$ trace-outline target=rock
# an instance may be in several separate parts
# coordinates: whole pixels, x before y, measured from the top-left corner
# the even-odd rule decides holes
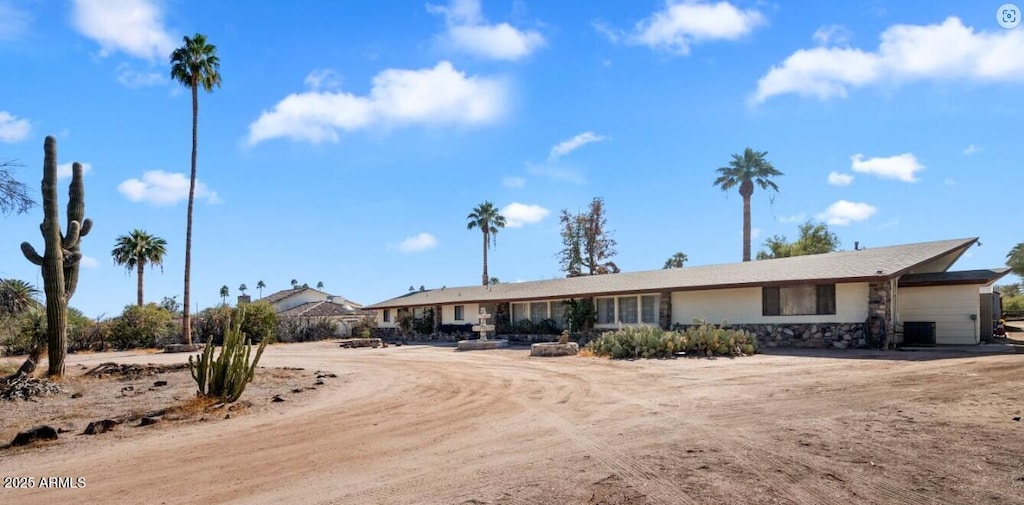
[[[304,390],[301,388],[294,388],[296,389],[292,389],[291,391],[293,394],[302,393]]]
[[[101,434],[112,430],[118,423],[116,421],[109,419],[104,419],[104,420],[92,422],[87,426],[83,434],[90,435]]]
[[[577,343],[571,342],[569,343],[536,343],[531,345],[531,349],[530,356],[545,357],[572,356],[578,355],[579,347]]]
[[[1020,422],[1021,420],[1021,416],[1016,416],[1012,418],[1013,421]]]
[[[324,385],[325,383],[322,379],[318,379],[313,383],[316,385]]]
[[[122,394],[126,392],[129,392],[134,391],[134,387],[130,385],[128,386],[126,386],[121,389]]]
[[[139,425],[140,427],[149,426],[158,423],[160,419],[153,417],[141,417]]]
[[[839,349],[845,349],[849,346],[847,341],[834,341],[832,344],[833,347]]]
[[[57,429],[47,425],[41,425],[18,433],[9,445],[13,446],[23,446],[38,441],[57,440],[59,437]]]
[[[272,399],[271,401],[274,402],[282,402],[287,401],[279,395],[275,395]]]
[[[167,386],[168,384],[168,382],[164,380],[159,380],[154,382],[154,387],[158,387]]]
[[[781,332],[788,336],[793,336],[796,334],[795,333],[792,329],[788,328],[784,328]]]
[[[84,395],[80,392],[75,392],[77,393],[73,393],[71,396],[72,399],[77,399],[82,397]]]
[[[337,376],[336,374],[327,372],[319,372],[319,370],[316,374],[316,378],[318,379],[329,378],[336,378]]]

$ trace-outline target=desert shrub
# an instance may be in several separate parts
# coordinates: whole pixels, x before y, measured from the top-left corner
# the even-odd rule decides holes
[[[473,334],[472,329],[473,324],[443,324],[438,326],[438,332],[442,334],[450,335]]]
[[[702,321],[701,323],[687,328],[683,332],[673,331],[665,331],[658,327],[648,326],[626,327],[616,331],[605,333],[587,345],[587,349],[597,356],[606,356],[616,359],[624,359],[671,357],[681,352],[687,355],[705,356],[724,355],[733,356],[750,355],[757,352],[755,335],[747,332],[709,324]]]
[[[224,340],[219,354],[214,358],[214,345],[207,345],[195,361],[191,355],[188,360],[192,377],[196,381],[199,393],[205,396],[218,398],[224,402],[230,403],[239,399],[247,384],[252,381],[257,364],[267,344],[267,339],[260,342],[255,356],[250,360],[252,344],[244,339],[241,327],[246,317],[246,310],[242,309],[223,331]]]
[[[110,343],[115,349],[148,348],[162,346],[172,342],[176,335],[176,328],[172,321],[172,314],[163,308],[154,303],[141,306],[133,305],[126,306],[121,316],[114,318],[110,330]]]
[[[89,328],[95,324],[93,320],[87,317],[79,310],[69,306],[67,320],[67,337],[69,352],[74,352],[78,350],[87,350],[92,348],[92,343],[89,339]]]
[[[233,311],[233,317],[241,317],[241,311],[244,310],[244,318],[242,318],[241,330],[244,336],[254,342],[261,342],[264,340],[274,341],[276,335],[278,319],[275,311],[273,307],[270,303],[262,301],[259,301],[247,304],[243,307],[236,307]]]
[[[559,329],[558,324],[555,320],[549,318],[541,321],[534,327],[534,333],[541,335],[551,335],[560,333]]]
[[[373,331],[377,326],[376,315],[366,315],[354,324],[352,328],[352,337],[369,338],[373,335]]]
[[[194,316],[191,321],[193,335],[198,342],[211,343],[215,345],[220,345],[223,341],[224,333],[225,329],[230,327],[233,311],[231,307],[224,305],[204,309]]]
[[[533,322],[529,319],[521,319],[521,320],[514,322],[511,329],[512,333],[517,334],[533,334],[534,330],[534,326]]]
[[[37,309],[31,309],[11,319],[7,333],[0,342],[6,350],[6,355],[19,355],[28,354],[34,342],[46,342],[46,330],[47,326],[45,312]]]
[[[79,340],[75,343],[77,349],[84,350],[103,351],[108,350],[111,346],[111,340],[115,319],[107,319],[93,322],[80,333]],[[175,328],[175,336],[181,331]]]
[[[311,321],[292,318],[282,318],[277,321],[276,327],[277,341],[286,343],[291,342],[301,342],[318,341],[333,338],[336,336],[338,329],[336,323],[324,318]]]

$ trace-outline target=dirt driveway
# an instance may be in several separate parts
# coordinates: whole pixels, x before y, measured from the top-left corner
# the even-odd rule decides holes
[[[410,346],[381,349],[342,349],[326,342],[272,346],[264,357],[266,365],[317,368],[337,372],[339,381],[301,401],[256,416],[164,429],[126,440],[108,439],[0,453],[2,475],[84,477],[86,487],[73,489],[0,489],[0,503],[28,503],[449,504],[645,504],[733,503],[796,504],[842,503],[975,504],[1024,503],[1024,423],[1012,420],[1024,412],[1024,355],[964,355],[927,352],[807,352],[796,355],[762,355],[741,359],[620,361],[590,358],[529,358],[526,349],[460,353],[446,347]],[[101,362],[183,362],[185,355],[102,355],[71,357],[70,364]]]

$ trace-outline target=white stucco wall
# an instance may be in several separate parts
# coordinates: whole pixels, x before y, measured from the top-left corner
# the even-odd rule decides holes
[[[479,304],[473,303],[466,304],[461,304],[443,305],[441,312],[441,324],[478,324]],[[463,320],[455,320],[455,305],[462,305],[464,308]],[[492,318],[488,320],[488,324],[493,324],[493,314]]]
[[[396,320],[397,314],[397,309],[385,309],[389,311],[390,317],[390,321],[384,322],[384,310],[376,310],[377,315],[376,319],[378,328],[396,328],[397,326]]]
[[[899,288],[897,296],[897,323],[901,325],[905,321],[934,321],[936,325],[936,344],[979,344],[980,325],[979,321],[970,319],[970,314],[979,314],[980,306],[979,285],[954,285],[952,286],[936,286]]]
[[[868,309],[868,283],[845,283],[836,285],[836,315],[762,316],[762,288],[758,287],[696,291],[672,292],[672,323],[691,324],[694,318],[700,318],[716,324],[725,321],[735,324],[823,323],[862,323],[867,319]]]

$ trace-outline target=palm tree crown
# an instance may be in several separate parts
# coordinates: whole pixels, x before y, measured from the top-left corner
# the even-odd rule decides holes
[[[152,235],[140,229],[135,229],[127,235],[117,237],[114,248],[111,253],[115,264],[125,267],[129,274],[134,268],[137,273],[137,304],[142,307],[143,303],[144,272],[146,264],[159,266],[163,270],[163,261],[166,254],[166,241],[162,238]]]
[[[733,154],[728,166],[716,169],[719,176],[712,184],[723,190],[727,191],[737,186],[744,202],[743,245],[743,261],[750,261],[750,199],[755,189],[755,185],[764,190],[778,191],[778,186],[770,178],[785,175],[773,167],[771,163],[765,159],[767,152],[757,151],[747,147],[742,154]]]
[[[245,295],[245,291],[249,290],[248,289],[247,285],[243,283],[239,286],[238,291],[243,295]]]
[[[38,289],[26,282],[18,279],[0,279],[0,320],[19,315],[33,308],[39,308],[41,305],[37,298],[40,293]]]
[[[1024,241],[1014,246],[1007,255],[1007,265],[1015,275],[1024,278]]]
[[[190,186],[187,210],[187,218],[185,254],[183,310],[182,326],[184,339],[187,345],[191,345],[190,290],[191,250],[193,214],[197,167],[198,123],[198,90],[200,86],[208,92],[221,85],[220,65],[215,46],[208,43],[205,35],[197,33],[194,37],[183,36],[183,45],[173,51],[170,57],[171,69],[171,78],[191,90],[192,100],[192,140]]]
[[[496,244],[496,235],[500,229],[505,227],[507,218],[503,217],[490,201],[486,201],[478,206],[467,216],[467,229],[479,228],[483,235],[483,264],[482,285],[488,285],[490,277],[488,276],[487,253],[488,249],[491,245]]]
[[[222,303],[226,303],[226,299],[229,295],[230,294],[229,289],[227,285],[223,285],[220,289],[219,293],[222,298]]]

